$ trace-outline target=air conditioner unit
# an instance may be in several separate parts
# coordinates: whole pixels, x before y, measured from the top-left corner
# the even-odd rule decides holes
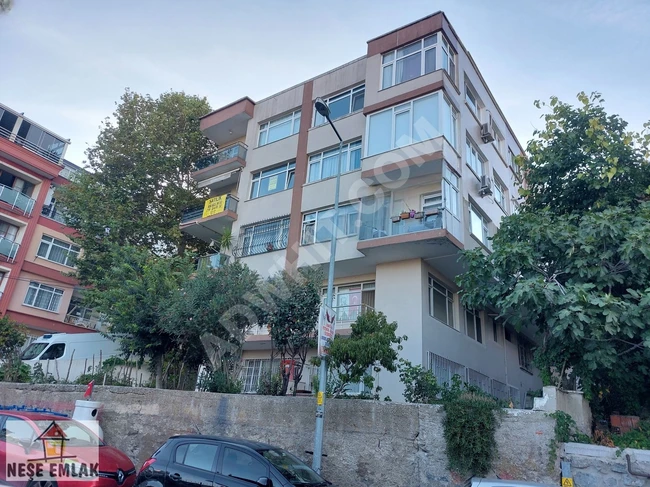
[[[495,139],[495,134],[493,129],[491,123],[483,123],[481,126],[481,138],[484,143],[489,143],[494,141]]]
[[[489,176],[483,175],[482,177],[481,175],[479,194],[482,196],[491,195],[493,194],[492,187],[492,182]]]

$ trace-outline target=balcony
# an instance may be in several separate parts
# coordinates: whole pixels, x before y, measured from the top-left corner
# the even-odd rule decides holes
[[[13,261],[20,247],[21,246],[17,243],[4,237],[0,237],[0,256],[4,257],[8,261]]]
[[[46,206],[43,206],[42,210],[41,215],[47,218],[58,222],[64,225],[66,224],[65,217],[62,211],[58,209],[55,205],[51,204]]]
[[[198,260],[197,267],[198,269],[211,268],[218,268],[228,263],[229,256],[218,253],[200,257]]]
[[[44,158],[56,164],[60,164],[61,157],[66,143],[57,139],[43,131],[43,135],[40,139],[45,139],[46,143],[50,143],[46,146],[36,144],[30,141],[25,138],[11,132],[4,127],[0,127],[0,136],[11,141]]]
[[[200,123],[200,128],[204,135],[220,145],[229,143],[245,136],[249,119],[253,118],[255,104],[250,98],[245,97],[215,111],[201,118]]]
[[[229,194],[215,197],[206,200],[203,206],[190,209],[186,211],[182,214],[180,227],[181,231],[208,242],[219,238],[225,231],[231,227],[233,221],[237,221],[237,212],[238,198]]]
[[[235,184],[239,177],[239,169],[245,167],[246,163],[247,146],[241,142],[221,149],[216,152],[196,162],[195,165],[196,170],[192,175],[193,179],[197,182],[200,188],[207,187],[214,189],[225,187]]]
[[[11,208],[21,212],[27,216],[31,216],[35,204],[35,200],[23,194],[19,191],[13,188],[0,184],[0,201],[1,201],[11,206]]]

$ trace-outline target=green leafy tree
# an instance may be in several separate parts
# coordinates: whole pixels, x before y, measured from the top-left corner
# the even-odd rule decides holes
[[[640,133],[629,131],[621,117],[605,113],[600,95],[587,96],[581,93],[577,108],[552,98],[544,117],[547,127],[536,132],[527,149],[529,157],[518,161],[525,175],[527,185],[519,191],[526,198],[520,213],[504,218],[492,242],[493,253],[485,255],[480,251],[465,251],[464,258],[469,270],[457,279],[463,290],[463,304],[475,308],[495,308],[508,323],[520,329],[531,325],[539,331],[540,340],[535,359],[547,384],[554,373],[570,370],[582,380],[585,390],[592,399],[605,400],[624,383],[637,393],[650,387],[650,274],[650,141],[649,125]],[[644,401],[637,395],[637,407]]]
[[[317,268],[302,268],[293,274],[283,271],[269,278],[260,288],[260,295],[262,299],[258,304],[260,309],[259,322],[268,326],[273,344],[271,361],[272,363],[276,352],[284,364],[286,360],[293,365],[293,370],[281,368],[282,384],[280,395],[286,394],[292,372],[294,384],[293,392],[295,396],[304,368],[308,351],[316,346],[317,329],[321,299],[321,290],[324,274]],[[278,372],[271,370],[270,374]]]
[[[20,350],[26,339],[25,330],[18,324],[5,315],[0,320],[0,360],[2,363],[0,366],[0,380],[8,382],[29,382],[29,366],[23,364],[20,358]]]
[[[441,386],[438,384],[436,378],[431,370],[425,368],[421,365],[413,365],[410,361],[400,358],[398,367],[400,380],[404,385],[405,390],[403,394],[406,402],[411,403],[433,404],[438,401],[438,396],[442,390]]]
[[[399,353],[402,349],[402,342],[407,340],[407,336],[397,336],[396,331],[398,326],[396,322],[389,323],[382,312],[369,311],[360,315],[351,326],[351,333],[349,337],[338,335],[333,339],[329,350],[328,367],[337,379],[333,392],[334,398],[345,393],[350,384],[363,382],[367,388],[372,389],[374,382],[374,378],[366,372],[371,368],[377,373],[383,368],[391,372],[396,372]]]

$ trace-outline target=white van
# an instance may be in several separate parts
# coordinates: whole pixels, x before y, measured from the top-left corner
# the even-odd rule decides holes
[[[100,371],[102,365],[108,359],[114,357],[122,357],[121,353],[119,337],[114,336],[109,338],[99,333],[53,333],[44,335],[31,342],[21,355],[21,360],[33,369],[35,365],[40,364],[45,375],[50,375],[57,381],[73,382],[85,373],[95,373]],[[147,382],[151,376],[146,366],[136,368],[128,365],[118,365],[110,371],[114,376],[137,386]]]

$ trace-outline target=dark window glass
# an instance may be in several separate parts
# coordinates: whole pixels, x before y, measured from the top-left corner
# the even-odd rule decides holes
[[[212,471],[218,447],[217,445],[213,445],[202,443],[192,443],[181,445],[176,449],[174,459],[175,463],[207,471]]]
[[[261,477],[265,477],[268,475],[267,468],[260,460],[245,452],[225,447],[222,471],[222,475],[229,476],[239,479],[255,482]]]
[[[52,344],[43,354],[39,360],[52,360],[57,359],[63,356],[65,349],[65,344],[61,343],[57,344]]]
[[[17,120],[17,116],[15,114],[5,111],[0,120],[0,132],[4,136],[8,137],[5,131],[12,132],[14,128],[15,124]]]

